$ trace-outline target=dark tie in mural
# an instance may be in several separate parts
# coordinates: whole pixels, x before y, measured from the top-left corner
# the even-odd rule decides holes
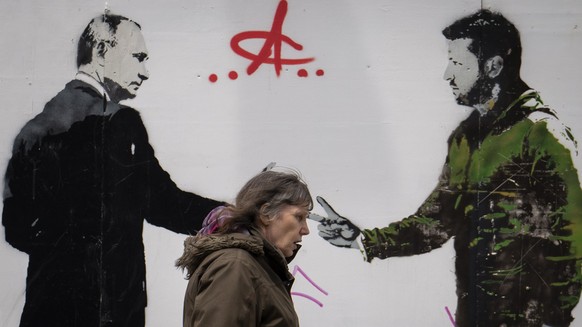
[[[138,112],[118,102],[135,97],[140,85],[149,77],[145,65],[148,55],[140,26],[129,19],[106,12],[89,23],[79,41],[77,62],[79,69],[76,79],[68,83],[62,91],[46,104],[43,111],[24,126],[14,142],[12,157],[6,172],[3,217],[7,242],[29,255],[26,300],[20,326],[143,326],[146,301],[145,267],[142,231],[144,221],[180,233],[193,233],[200,228],[202,220],[209,211],[222,203],[180,190],[160,166],[148,141],[148,135]]]
[[[577,173],[572,161],[575,142],[568,128],[561,124],[552,110],[544,105],[537,92],[531,89],[520,77],[521,49],[519,34],[515,26],[499,14],[482,9],[476,14],[460,19],[442,31],[449,44],[449,63],[444,77],[449,82],[458,103],[476,109],[453,132],[448,141],[448,154],[438,184],[415,214],[385,227],[361,230],[348,219],[337,214],[323,198],[317,198],[329,217],[310,216],[319,222],[320,237],[339,247],[361,248],[367,259],[417,255],[439,248],[450,239],[454,238],[458,304],[454,323],[458,326],[568,326],[573,319],[571,312],[579,300],[581,284],[582,226],[582,193]]]

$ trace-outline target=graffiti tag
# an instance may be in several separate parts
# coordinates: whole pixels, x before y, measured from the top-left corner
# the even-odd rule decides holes
[[[240,56],[251,61],[247,69],[247,74],[251,75],[263,64],[270,64],[274,65],[276,75],[279,76],[283,65],[297,65],[312,62],[315,58],[304,58],[294,59],[282,58],[281,51],[283,43],[287,44],[296,50],[301,51],[304,46],[294,41],[289,37],[283,34],[282,27],[287,13],[288,5],[286,0],[281,0],[277,7],[272,26],[271,31],[247,31],[239,33],[232,37],[230,45],[233,51]],[[261,49],[257,55],[242,48],[240,44],[243,41],[250,39],[264,39],[265,41]]]

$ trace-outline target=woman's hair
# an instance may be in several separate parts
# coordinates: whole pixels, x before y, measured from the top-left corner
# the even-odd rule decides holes
[[[258,219],[262,216],[266,216],[272,219],[276,218],[283,206],[288,205],[295,205],[305,207],[310,211],[313,207],[313,202],[307,186],[298,173],[293,171],[287,172],[270,171],[263,171],[251,179],[243,186],[236,197],[235,204],[224,208],[226,212],[222,213],[230,216],[218,229],[218,233],[226,233],[258,225]]]

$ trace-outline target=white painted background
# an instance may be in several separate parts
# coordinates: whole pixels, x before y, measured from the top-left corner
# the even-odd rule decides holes
[[[440,30],[459,18],[484,7],[500,11],[521,30],[523,47],[522,76],[527,83],[541,92],[545,102],[557,110],[563,122],[571,126],[577,139],[582,140],[582,1],[502,0],[412,0],[289,0],[289,11],[283,27],[284,33],[304,46],[302,53],[284,49],[285,57],[316,57],[315,63],[288,67],[277,79],[272,66],[263,66],[249,77],[244,72],[249,62],[230,51],[230,38],[241,31],[270,29],[278,0],[176,0],[154,1],[0,0],[0,171],[5,170],[13,139],[23,124],[34,116],[75,74],[76,41],[89,20],[107,8],[140,23],[150,52],[150,79],[144,83],[136,99],[125,102],[141,112],[160,163],[183,189],[230,202],[244,182],[271,161],[301,170],[314,195],[323,195],[338,212],[353,219],[360,227],[384,226],[414,212],[434,186],[446,155],[446,141],[450,132],[470,111],[456,104],[447,83],[441,79],[447,62],[446,44]],[[443,248],[421,256],[364,262],[357,251],[334,248],[317,236],[315,222],[310,225],[312,231],[295,262],[330,295],[324,296],[299,276],[293,290],[313,295],[325,304],[322,308],[303,298],[294,298],[303,326],[451,326],[444,307],[454,310],[456,305],[453,242],[447,243]],[[182,297],[187,282],[173,266],[173,262],[181,253],[184,236],[148,225],[144,229],[149,297],[146,326],[181,326]],[[7,245],[0,227],[0,326],[17,327],[24,300],[27,256]],[[238,70],[240,78],[234,82],[225,77],[229,70]],[[311,77],[297,78],[297,68],[306,68]],[[219,73],[220,80],[212,85],[207,78],[210,73]],[[575,325],[582,326],[582,309],[577,307]],[[313,76],[318,68],[326,70],[323,77]],[[260,42],[249,42],[247,48],[259,48]],[[319,205],[314,212],[324,213]]]

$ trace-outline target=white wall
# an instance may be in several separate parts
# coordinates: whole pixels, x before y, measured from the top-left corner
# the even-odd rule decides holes
[[[44,104],[74,76],[76,43],[87,22],[106,8],[140,22],[150,53],[150,79],[144,83],[137,98],[126,103],[140,110],[161,164],[182,188],[210,197],[231,201],[241,184],[271,161],[302,171],[314,195],[324,196],[334,208],[362,227],[384,226],[413,212],[432,189],[446,155],[446,140],[450,132],[470,111],[457,105],[442,75],[447,62],[446,43],[440,31],[455,20],[484,6],[502,12],[521,31],[523,47],[522,77],[531,86],[540,91],[546,103],[557,110],[563,122],[571,126],[577,139],[582,139],[582,64],[582,2],[574,0],[533,1],[427,0],[289,0],[289,10],[282,30],[305,48],[300,52],[284,47],[284,58],[315,57],[315,62],[299,66],[287,66],[277,79],[272,65],[263,65],[250,77],[244,73],[249,62],[231,51],[229,43],[232,36],[246,30],[269,30],[278,1],[255,0],[79,1],[71,0],[0,1],[0,116],[0,167],[5,167],[9,158],[12,141],[22,125],[42,110]],[[312,295],[323,303],[323,308],[304,298],[294,298],[303,326],[451,326],[445,307],[454,312],[456,304],[453,244],[421,256],[364,262],[357,251],[334,248],[317,236],[315,224],[294,264],[300,266],[328,295],[319,292],[300,276],[293,290]],[[183,236],[148,225],[143,232],[146,246],[149,301],[146,326],[180,326],[183,293],[186,283],[172,262],[181,254]],[[9,246],[1,236],[0,241],[0,326],[17,326],[24,301],[27,256]],[[304,67],[310,74],[308,78],[298,78],[296,71]],[[240,76],[234,82],[225,76],[232,69]],[[212,72],[220,75],[217,83],[210,83],[207,78]],[[248,49],[258,50],[260,42],[243,43]],[[316,68],[326,71],[323,77],[314,76]],[[582,322],[582,309],[577,308],[575,314]],[[320,206],[314,212],[324,213]]]

